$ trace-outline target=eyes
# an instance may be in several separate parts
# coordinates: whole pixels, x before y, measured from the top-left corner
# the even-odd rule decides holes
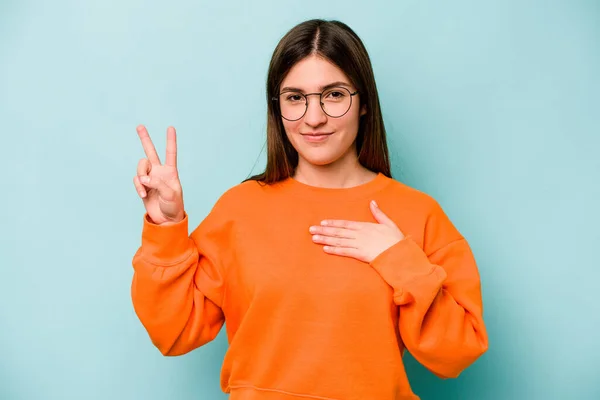
[[[291,121],[296,121],[302,118],[308,110],[308,96],[319,96],[319,106],[329,117],[338,118],[344,115],[350,110],[352,102],[352,96],[358,94],[358,91],[351,93],[347,88],[335,86],[325,90],[320,93],[309,93],[305,94],[295,89],[288,89],[279,94],[279,97],[274,97],[273,100],[279,100],[279,106],[282,118]]]
[[[346,89],[342,88],[332,88],[325,91],[321,93],[321,102],[339,102],[343,101],[349,95]],[[306,104],[306,97],[303,93],[299,92],[287,92],[282,94],[282,97],[285,102],[292,104]]]

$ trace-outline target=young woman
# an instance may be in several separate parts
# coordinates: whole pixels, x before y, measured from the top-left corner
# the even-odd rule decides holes
[[[177,171],[176,130],[168,128],[166,158],[162,165],[144,126],[137,127],[147,158],[140,161],[134,183],[147,211],[143,219],[142,242],[133,259],[132,297],[135,310],[155,346],[165,355],[182,355],[214,339],[225,322],[229,345],[222,368],[221,387],[234,400],[291,400],[295,399],[360,400],[418,399],[409,386],[402,359],[405,349],[432,372],[443,378],[455,377],[486,351],[488,344],[483,318],[479,273],[468,244],[433,198],[391,178],[385,132],[374,77],[368,54],[359,37],[344,23],[311,19],[291,29],[276,47],[269,67],[267,87],[268,117],[268,159],[265,171],[224,192],[205,219],[190,233]]]

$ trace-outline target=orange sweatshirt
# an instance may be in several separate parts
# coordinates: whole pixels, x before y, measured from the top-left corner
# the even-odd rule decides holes
[[[379,173],[374,180],[359,186],[343,189],[316,188],[291,179],[267,186],[250,181],[238,185],[225,192],[199,226],[188,237],[188,217],[176,225],[157,226],[144,217],[141,245],[133,259],[132,299],[135,310],[155,346],[165,355],[182,355],[214,339],[225,322],[229,346],[222,366],[221,387],[234,400],[414,400],[419,398],[411,390],[402,360],[405,348],[427,368],[440,377],[455,377],[486,351],[488,344],[483,318],[479,274],[470,247],[433,198]],[[368,205],[373,198],[407,237],[368,263],[323,252],[322,245],[313,242],[309,227],[326,218],[376,222]]]

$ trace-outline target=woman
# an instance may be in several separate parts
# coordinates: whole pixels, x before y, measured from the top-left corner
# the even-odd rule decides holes
[[[155,346],[165,355],[182,355],[214,339],[225,321],[229,344],[222,368],[221,387],[233,400],[352,399],[369,400],[418,399],[409,386],[402,360],[405,348],[430,371],[441,377],[455,377],[487,350],[478,270],[469,246],[433,198],[391,178],[385,132],[371,63],[362,42],[350,28],[338,21],[309,20],[295,27],[284,36],[274,52],[269,69],[267,87],[268,115],[268,158],[266,170],[223,193],[207,217],[188,237],[188,224],[177,169],[175,129],[168,128],[166,161],[162,165],[143,125],[137,129],[148,158],[140,161],[134,183],[145,205],[141,246],[133,258],[132,298],[135,310]]]

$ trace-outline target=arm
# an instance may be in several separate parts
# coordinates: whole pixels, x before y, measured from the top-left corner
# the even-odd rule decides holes
[[[227,239],[227,224],[217,222],[218,218],[212,212],[189,237],[188,235],[188,215],[179,223],[168,225],[155,225],[144,216],[141,246],[133,257],[134,272],[131,289],[132,300],[136,314],[147,331],[153,343],[163,355],[174,356],[184,354],[214,339],[219,332],[224,322],[224,316],[221,309],[224,289],[223,259],[217,251]]]
[[[444,378],[455,378],[487,350],[488,340],[483,318],[483,312],[479,274],[471,249],[466,241],[453,226],[437,203],[428,219],[425,231],[423,249],[414,241],[410,235],[388,249],[372,261],[371,265],[394,290],[394,301],[399,307],[399,330],[407,350],[423,365],[438,376]]]

